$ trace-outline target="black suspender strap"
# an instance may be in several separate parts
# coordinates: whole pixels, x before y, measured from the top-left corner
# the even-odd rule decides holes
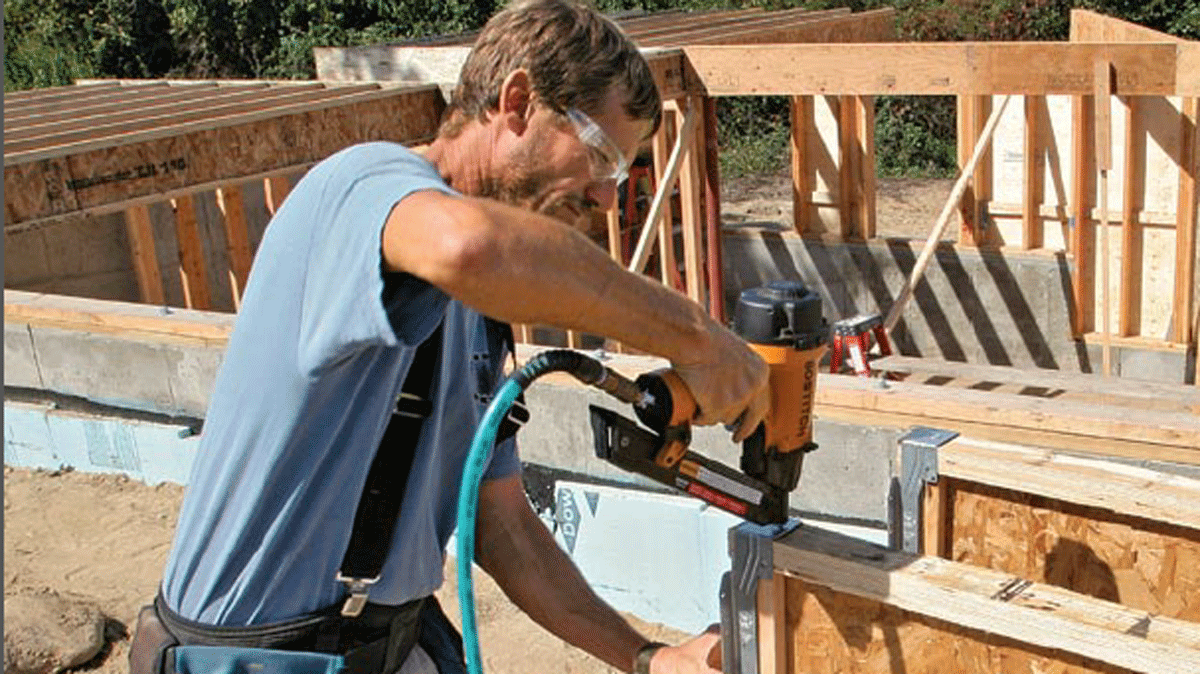
[[[441,324],[418,348],[413,362],[403,384],[400,396],[371,465],[354,520],[352,533],[337,579],[347,585],[350,594],[342,608],[342,616],[357,617],[365,606],[370,587],[378,578],[385,562],[406,489],[407,478],[412,466],[424,421],[431,414],[433,407],[432,396],[435,374],[440,367],[443,328]]]

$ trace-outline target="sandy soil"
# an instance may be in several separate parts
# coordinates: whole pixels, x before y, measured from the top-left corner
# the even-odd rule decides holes
[[[138,609],[152,598],[169,548],[183,487],[166,484],[154,487],[124,477],[67,472],[32,471],[6,467],[4,477],[4,556],[5,596],[22,591],[47,591],[96,606],[109,620],[109,647],[79,671],[113,674],[125,674],[128,640]],[[533,671],[597,674],[617,671],[543,630],[512,605],[486,574],[476,573],[477,614],[485,671],[494,674],[523,674]],[[446,571],[448,582],[437,595],[453,621],[458,621],[454,560],[449,561]],[[660,641],[679,642],[689,635],[627,616],[646,635]]]
[[[877,181],[876,214],[878,237],[907,237],[925,240],[951,191],[954,181],[950,179],[926,179],[915,178],[882,180]],[[727,224],[750,223],[779,223],[786,227],[791,227],[792,205],[790,176],[785,172],[722,181],[722,216]],[[954,233],[949,227],[943,238],[952,238]]]
[[[149,486],[123,477],[23,470],[6,467],[4,481],[4,558],[5,596],[22,591],[51,591],[63,597],[93,603],[109,620],[110,646],[82,670],[110,674],[126,672],[127,628],[131,630],[138,608],[152,598],[165,560],[184,488],[174,485]],[[477,612],[486,671],[498,674],[550,671],[590,674],[615,671],[541,629],[520,612],[486,576],[480,573],[477,584]],[[907,236],[924,239],[950,191],[952,180],[880,180],[878,187],[878,231],[881,236]],[[727,182],[723,211],[730,222],[777,222],[787,226],[791,218],[790,185],[786,173]],[[689,636],[659,625],[650,625],[629,617],[650,638],[670,642],[679,642]],[[453,619],[458,620],[453,561],[445,572],[449,580],[438,596]]]

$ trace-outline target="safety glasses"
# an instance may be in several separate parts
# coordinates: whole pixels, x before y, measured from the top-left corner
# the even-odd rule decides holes
[[[628,176],[630,165],[620,148],[593,119],[577,108],[568,108],[566,115],[579,139],[590,149],[589,155],[593,178],[600,181],[615,180],[618,184],[624,181]]]

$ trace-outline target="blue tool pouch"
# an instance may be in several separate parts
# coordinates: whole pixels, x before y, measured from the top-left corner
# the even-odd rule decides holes
[[[269,649],[216,646],[177,646],[167,650],[167,674],[177,674],[337,674],[344,669],[344,659],[342,655]]]

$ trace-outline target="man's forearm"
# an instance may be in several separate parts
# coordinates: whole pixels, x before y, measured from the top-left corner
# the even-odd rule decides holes
[[[636,653],[647,641],[610,606],[595,594],[574,564],[561,549],[525,501],[521,490],[519,503],[498,509],[493,498],[481,492],[480,518],[477,527],[478,563],[494,578],[510,599],[533,619],[554,634],[622,671],[629,671]],[[518,477],[516,489],[520,489]]]

